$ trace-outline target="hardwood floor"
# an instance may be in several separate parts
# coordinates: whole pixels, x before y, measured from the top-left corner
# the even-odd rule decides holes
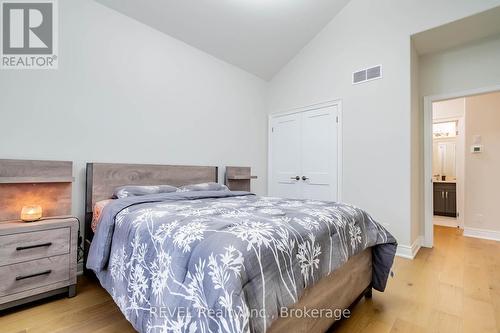
[[[459,229],[435,226],[435,245],[433,249],[422,248],[416,258],[412,261],[396,257],[394,268],[394,277],[389,279],[387,290],[383,293],[374,291],[372,300],[363,300],[355,307],[351,318],[341,322],[336,331],[353,333],[362,332],[418,332],[449,333],[453,332],[476,333],[500,333],[500,242],[463,237]]]
[[[385,294],[374,291],[372,300],[362,300],[354,307],[351,318],[337,324],[333,332],[347,332],[352,333],[365,332],[374,333],[378,332],[403,333],[418,332],[449,333],[453,332],[476,333],[500,333],[500,242],[489,241],[463,237],[457,228],[435,227],[435,247],[431,249],[421,249],[416,258],[412,261],[397,257],[394,266],[394,277],[390,278]],[[1,333],[36,332],[106,333],[115,332],[124,333],[133,331],[108,294],[94,282],[80,277],[77,297],[71,299],[65,298],[58,298],[47,301],[42,301],[0,314],[0,329]]]

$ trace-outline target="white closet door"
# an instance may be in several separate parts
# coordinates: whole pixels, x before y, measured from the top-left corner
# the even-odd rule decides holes
[[[300,156],[301,142],[301,114],[291,114],[293,115],[282,116],[273,118],[271,122],[272,129],[271,134],[270,154],[271,170],[270,195],[285,198],[301,198],[301,180],[297,179],[301,174]]]
[[[301,180],[303,198],[318,200],[336,201],[338,194],[337,174],[338,148],[338,130],[337,126],[338,106],[330,106],[330,107],[304,112],[302,113],[301,158],[302,169]]]

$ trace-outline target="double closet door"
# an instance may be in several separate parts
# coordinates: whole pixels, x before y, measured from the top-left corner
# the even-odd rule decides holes
[[[298,199],[307,199],[333,201],[338,201],[338,157],[339,153],[338,144],[338,104],[326,107],[292,114],[272,116],[270,123],[271,127],[270,136],[270,174],[269,191],[271,196]]]

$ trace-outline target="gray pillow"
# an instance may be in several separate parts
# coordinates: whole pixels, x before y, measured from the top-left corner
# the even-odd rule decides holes
[[[134,196],[139,196],[152,194],[167,193],[175,192],[179,189],[173,186],[167,185],[129,185],[125,186],[121,186],[114,189],[113,198],[119,198],[117,199],[124,198]]]
[[[224,185],[212,182],[208,183],[204,183],[189,185],[184,186],[180,187],[177,191],[179,192],[196,191],[229,191],[228,187]]]

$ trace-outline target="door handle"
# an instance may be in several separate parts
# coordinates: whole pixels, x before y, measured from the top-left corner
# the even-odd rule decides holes
[[[447,195],[445,195],[447,200],[448,196],[448,192],[447,190],[445,194]]]
[[[22,276],[18,276],[14,279],[17,281],[26,279],[39,276],[51,274],[52,270],[47,270],[42,272],[31,274]]]
[[[444,199],[444,191],[442,191],[442,199]]]
[[[16,247],[16,250],[19,251],[30,249],[41,247],[48,247],[52,245],[52,242],[48,242],[46,243],[33,245],[25,246]]]
[[[299,181],[300,179],[300,177],[298,176],[294,176],[296,177],[290,177],[291,180],[294,180]]]
[[[304,176],[302,176],[302,180],[305,181],[309,179],[308,177]]]

